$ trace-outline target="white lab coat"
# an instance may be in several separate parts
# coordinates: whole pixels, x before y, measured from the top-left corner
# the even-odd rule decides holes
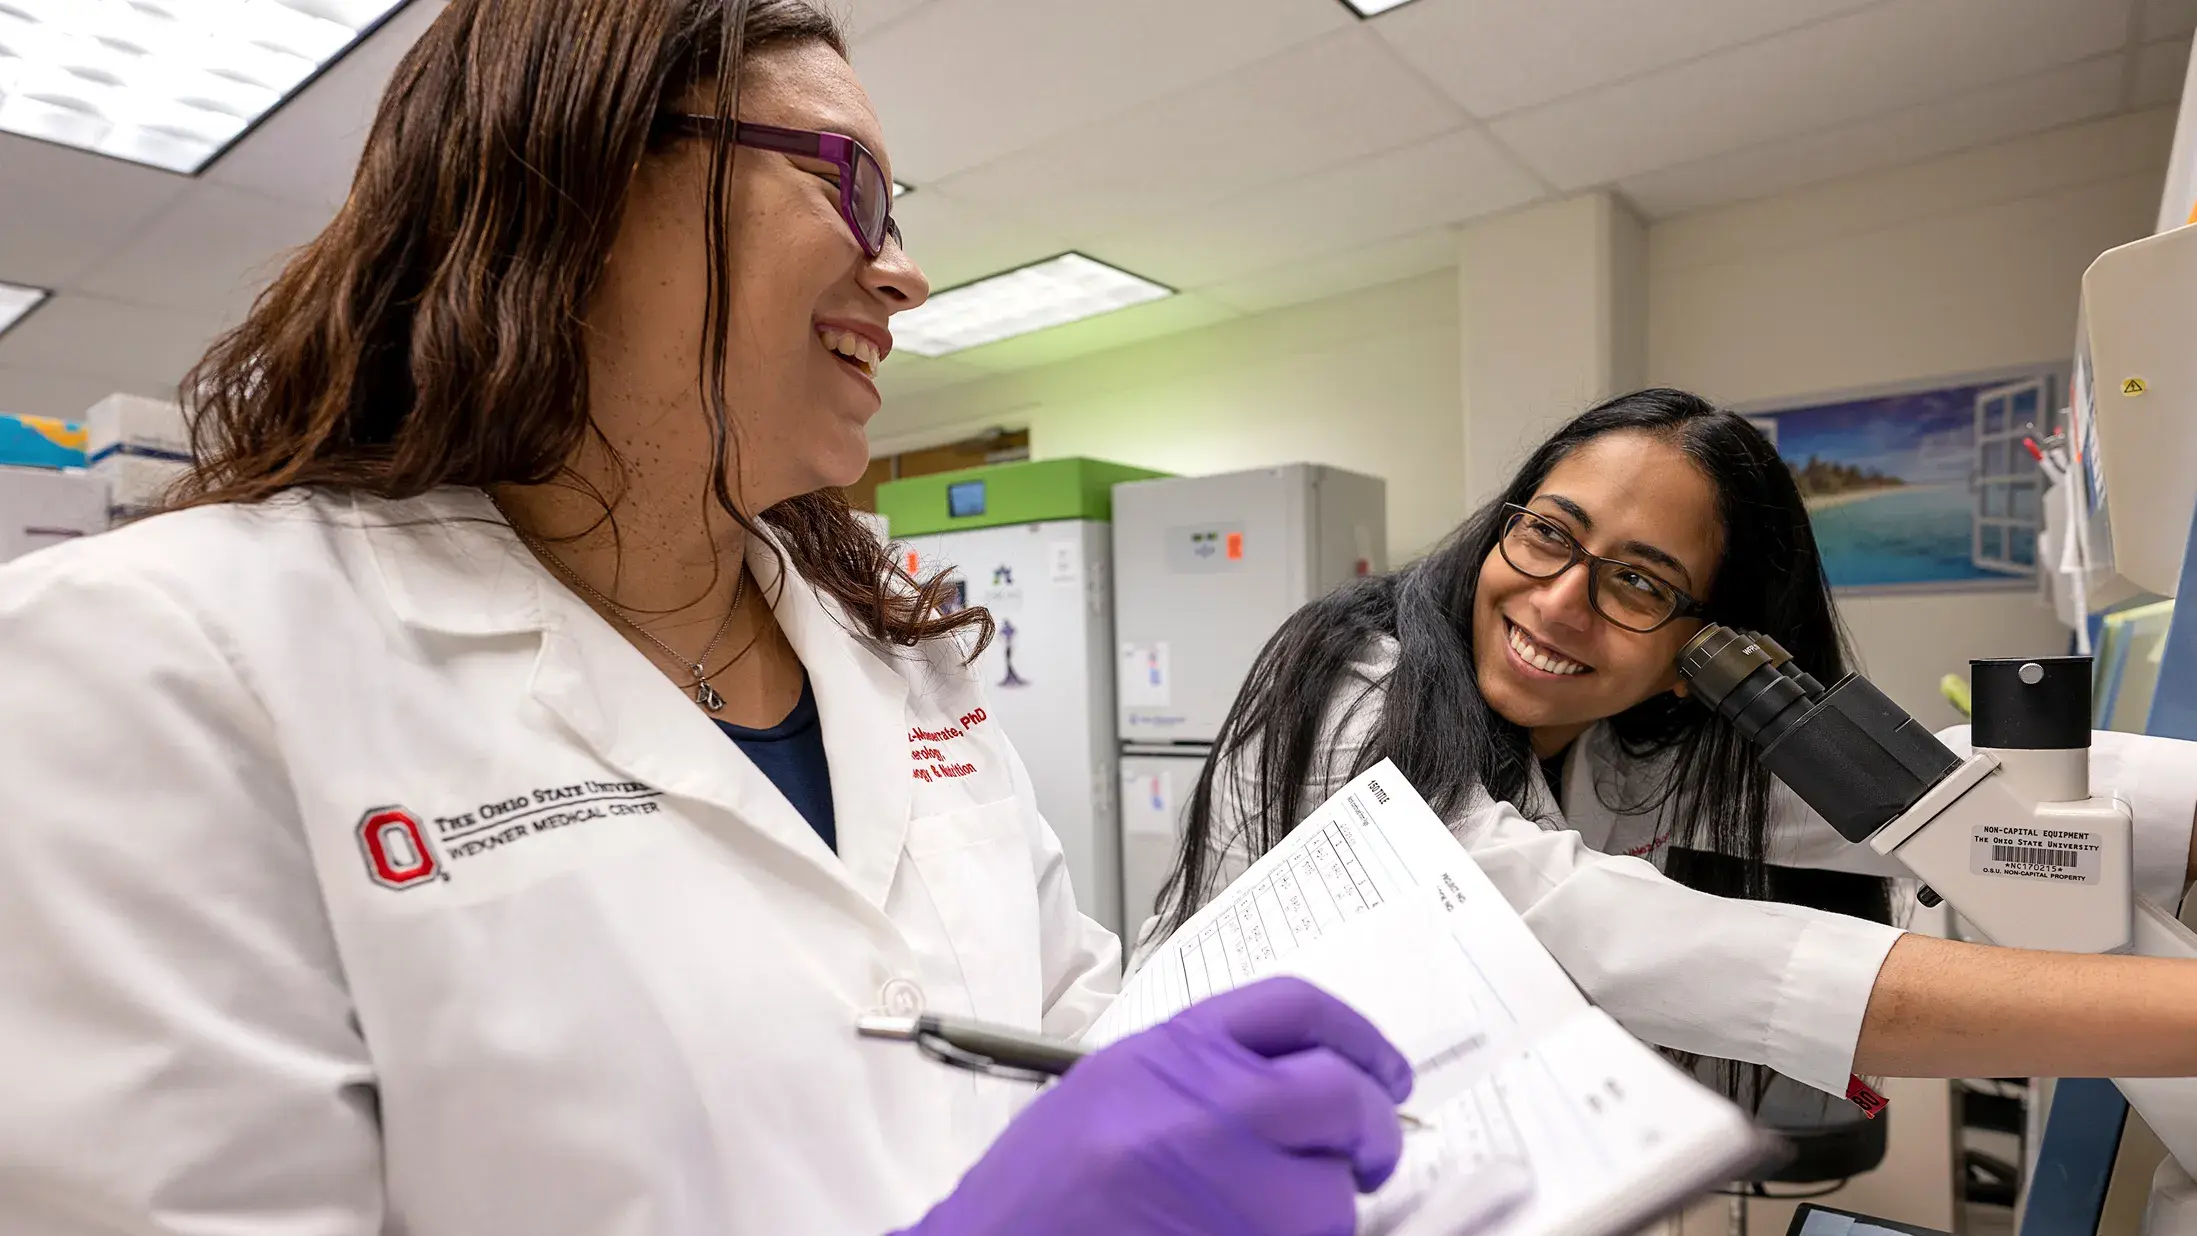
[[[939,1067],[905,1046],[856,1040],[858,1012],[923,1007],[1076,1035],[1117,990],[1118,943],[1076,910],[1059,844],[1034,807],[1029,778],[951,642],[895,651],[848,633],[831,605],[757,549],[748,560],[813,682],[830,766],[839,842],[835,856],[760,771],[627,641],[542,570],[477,491],[446,490],[403,503],[330,497],[188,511],[33,556],[0,574],[0,1042],[0,1233],[111,1234],[666,1236],[874,1236],[916,1219],[982,1153],[1028,1091]]]
[[[1885,956],[1901,933],[1897,928],[1789,905],[1721,899],[1685,888],[1641,858],[1598,853],[1575,830],[1542,824],[1476,790],[1467,805],[1445,822],[1583,992],[1632,1032],[1651,1043],[1700,1054],[1760,1063],[1825,1090],[1844,1095],[1869,994]],[[1369,647],[1336,693],[1323,726],[1322,752],[1303,791],[1307,806],[1318,804],[1345,784],[1378,723],[1383,682],[1395,662],[1395,644],[1386,638]],[[1241,804],[1255,791],[1240,762],[1227,759],[1216,771],[1214,842],[1218,889],[1249,865],[1240,827],[1249,814]]]

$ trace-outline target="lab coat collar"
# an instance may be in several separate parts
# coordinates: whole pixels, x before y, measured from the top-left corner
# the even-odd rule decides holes
[[[353,496],[349,500],[351,522],[365,534],[396,617],[410,627],[461,635],[496,635],[542,629],[546,623],[544,605],[546,574],[484,491],[451,485],[404,501],[381,501]]]
[[[751,538],[747,559],[749,569],[809,676],[815,693],[829,763],[835,816],[838,823],[838,862],[864,899],[874,906],[884,906],[906,840],[912,796],[907,734],[907,681],[878,642],[855,633],[838,604],[825,599],[792,569],[779,546],[767,535]]]
[[[604,759],[636,780],[722,808],[882,912],[905,844],[912,796],[906,741],[907,683],[874,642],[853,632],[836,607],[787,566],[783,550],[767,532],[750,536],[747,566],[812,681],[830,770],[839,848],[835,856],[775,785],[616,629],[546,571],[482,492],[450,487],[406,502],[353,506],[371,541],[398,619],[412,626],[467,636],[541,631],[544,645],[530,685],[531,694]]]

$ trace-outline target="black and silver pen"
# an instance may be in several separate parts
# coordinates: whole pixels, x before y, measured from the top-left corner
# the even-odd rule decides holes
[[[1088,1053],[1081,1046],[1011,1028],[952,1016],[927,1013],[915,1016],[868,1014],[857,1017],[856,1030],[860,1036],[915,1043],[940,1062],[991,1075],[1034,1075],[1030,1081],[1061,1076]]]
[[[862,1037],[909,1042],[942,1063],[985,1075],[1038,1082],[1064,1075],[1089,1052],[1076,1044],[990,1023],[927,1012],[916,1016],[865,1014],[857,1017],[856,1031]],[[1428,1122],[1407,1112],[1398,1111],[1398,1119],[1406,1129],[1421,1130],[1432,1128]]]

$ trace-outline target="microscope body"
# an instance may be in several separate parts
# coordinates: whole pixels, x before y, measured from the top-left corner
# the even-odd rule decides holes
[[[1897,859],[1993,943],[2011,947],[2090,953],[2122,953],[2134,947],[2133,820],[2126,802],[2089,794],[2086,745],[2066,752],[1979,749],[1905,812],[1867,839],[1871,848]]]
[[[1898,859],[1923,882],[1924,904],[1948,903],[1990,943],[2027,949],[2197,958],[2197,937],[2170,912],[2134,895],[2133,815],[2124,800],[2089,792],[2090,659],[2073,657],[1972,661],[1973,754],[1962,760],[1865,679],[1852,674],[1826,689],[1767,638],[1710,625],[1683,650],[1678,669],[1694,695],[1758,745],[1764,764],[1846,838]],[[2114,1079],[2170,1153],[2155,1178],[2146,1230],[2149,1236],[2197,1236],[2197,1079]]]

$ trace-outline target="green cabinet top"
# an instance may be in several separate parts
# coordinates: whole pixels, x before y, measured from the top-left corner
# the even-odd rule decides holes
[[[1123,482],[1163,477],[1171,474],[1086,458],[1067,458],[993,465],[885,482],[876,491],[877,511],[888,520],[890,536],[898,538],[967,529],[1071,519],[1110,521],[1112,485]]]

